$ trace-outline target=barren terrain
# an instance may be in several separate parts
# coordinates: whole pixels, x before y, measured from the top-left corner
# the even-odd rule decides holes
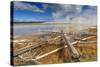
[[[13,58],[12,56],[14,64],[15,65],[21,65],[34,64],[38,63],[36,64],[50,64],[61,63],[74,62],[71,58],[68,48],[69,47],[65,47],[65,46],[61,37],[60,38],[60,33],[58,32],[47,32],[46,34],[38,35],[34,35],[34,33],[29,34],[20,36],[15,38],[13,39],[15,40],[11,40],[13,44],[12,45],[14,50],[13,51]],[[68,37],[70,42],[73,43],[73,42],[77,42],[74,46],[77,50],[80,55],[80,58],[81,62],[88,61],[96,61],[97,59],[97,28],[95,27],[91,27],[86,29],[79,31],[81,32],[74,33],[74,31],[69,32],[65,32],[65,35],[66,33]],[[36,63],[34,62],[35,60],[36,62]]]

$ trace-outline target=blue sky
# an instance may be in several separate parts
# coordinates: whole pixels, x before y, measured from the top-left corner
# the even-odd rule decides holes
[[[71,20],[77,17],[81,17],[81,15],[83,19],[85,17],[93,18],[97,16],[97,7],[95,6],[82,5],[78,5],[64,4],[56,4],[44,3],[30,2],[15,1],[14,0],[14,4],[10,4],[12,5],[14,10],[13,10],[14,12],[13,13],[14,17],[13,15],[13,19],[15,22],[20,21],[18,22],[22,21],[26,22],[35,21],[35,22],[44,21],[48,22],[49,21],[61,20],[68,19],[66,20]]]

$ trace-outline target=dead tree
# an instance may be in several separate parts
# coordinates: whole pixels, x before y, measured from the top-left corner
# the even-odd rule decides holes
[[[63,40],[65,45],[67,45],[71,58],[74,62],[80,62],[80,58],[79,60],[80,56],[76,49],[75,48],[70,42],[67,37],[66,35],[65,37],[63,30],[61,30],[61,36]]]

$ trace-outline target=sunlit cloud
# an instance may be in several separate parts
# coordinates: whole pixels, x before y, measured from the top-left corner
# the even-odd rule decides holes
[[[20,10],[27,10],[35,12],[44,12],[47,7],[46,6],[48,5],[43,5],[43,9],[40,9],[38,6],[29,4],[29,3],[24,2],[14,1],[14,8]]]

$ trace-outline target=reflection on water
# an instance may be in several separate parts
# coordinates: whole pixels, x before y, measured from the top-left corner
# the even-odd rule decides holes
[[[14,36],[17,35],[19,35],[29,33],[34,32],[34,34],[40,34],[45,32],[43,31],[59,31],[60,29],[64,29],[63,30],[68,32],[69,31],[73,31],[77,32],[83,29],[86,29],[90,26],[88,25],[84,25],[76,24],[78,25],[74,24],[67,24],[69,23],[65,24],[61,23],[63,24],[53,24],[55,25],[51,24],[30,24],[32,23],[23,24],[17,23],[19,24],[14,24],[13,28],[13,32]]]
[[[14,26],[13,31],[14,35],[18,35],[32,32],[36,32],[38,34],[37,32],[47,31],[51,31],[60,29],[65,27],[67,26],[63,24],[61,25],[51,25],[47,24],[49,25],[45,25],[41,24],[43,25],[39,25],[25,24],[14,24]]]

